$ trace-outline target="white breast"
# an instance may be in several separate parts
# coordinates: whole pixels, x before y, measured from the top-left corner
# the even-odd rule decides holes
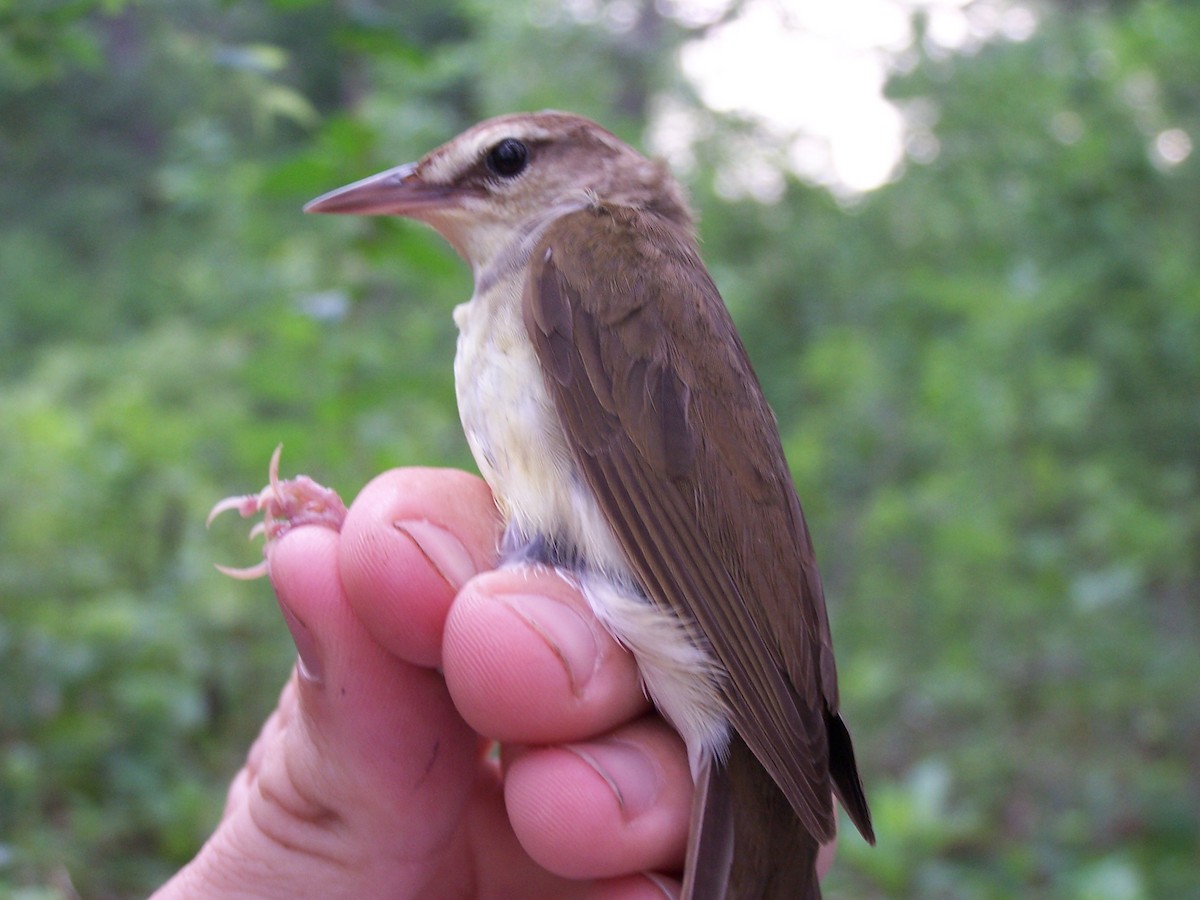
[[[488,482],[507,521],[525,535],[560,535],[588,543],[580,551],[598,554],[593,558],[615,560],[615,543],[590,494],[584,493],[520,313],[519,279],[509,278],[492,285],[489,290],[455,309],[455,320],[460,330],[455,365],[456,393],[464,431],[482,475]]]
[[[514,274],[487,282],[487,289],[455,309],[454,319],[460,330],[455,365],[456,390],[461,420],[474,457],[510,528],[527,537],[544,536],[565,539],[587,560],[588,570],[579,574],[582,589],[598,619],[636,656],[647,692],[685,739],[695,775],[702,759],[722,753],[728,739],[727,716],[716,687],[723,674],[706,647],[696,646],[674,616],[651,602],[632,586],[637,583],[604,516],[576,469],[521,315],[521,276]]]

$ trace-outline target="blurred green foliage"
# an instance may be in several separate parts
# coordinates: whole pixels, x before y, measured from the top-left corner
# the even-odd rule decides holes
[[[203,531],[204,512],[217,497],[262,483],[270,450],[282,440],[285,470],[304,470],[350,495],[378,469],[401,464],[470,465],[453,406],[450,308],[470,293],[468,273],[429,232],[384,220],[306,220],[298,206],[318,192],[418,155],[484,115],[551,105],[583,112],[638,143],[657,99],[668,95],[702,125],[689,182],[702,216],[704,247],[776,407],[829,586],[847,715],[855,728],[881,841],[874,850],[847,835],[826,892],[833,897],[1173,897],[1196,891],[1200,868],[1200,158],[1179,151],[1200,139],[1200,8],[1164,1],[1039,7],[1035,33],[953,54],[920,41],[888,90],[909,117],[911,157],[893,184],[847,202],[789,176],[782,197],[768,204],[722,195],[717,173],[757,131],[704,109],[676,70],[674,49],[700,33],[646,3],[480,3],[334,4],[312,0],[25,1],[0,6],[0,895],[142,896],[193,854],[218,817],[224,790],[285,678],[293,654],[265,587],[223,580],[210,563],[254,561],[230,528]]]

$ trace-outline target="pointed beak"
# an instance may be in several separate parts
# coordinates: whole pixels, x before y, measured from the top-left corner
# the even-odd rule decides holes
[[[385,171],[329,192],[303,206],[306,213],[321,213],[367,215],[391,215],[420,217],[422,211],[446,206],[455,193],[452,187],[441,185],[431,185],[419,176],[417,163],[409,163]]]

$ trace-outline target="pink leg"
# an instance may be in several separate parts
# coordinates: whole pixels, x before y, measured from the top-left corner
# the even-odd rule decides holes
[[[228,497],[218,502],[211,510],[206,521],[208,526],[219,514],[234,508],[244,519],[263,513],[263,520],[250,529],[250,540],[265,535],[264,556],[269,545],[293,527],[313,524],[339,531],[347,513],[346,507],[338,494],[303,475],[284,481],[279,480],[278,473],[282,444],[275,449],[270,462],[268,485],[257,494]],[[241,569],[215,565],[220,572],[235,578],[250,580],[268,574],[268,563],[265,559],[256,566]]]

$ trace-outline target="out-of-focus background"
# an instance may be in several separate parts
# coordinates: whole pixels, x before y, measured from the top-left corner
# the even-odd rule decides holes
[[[259,488],[277,442],[287,472],[304,471],[350,496],[380,469],[405,464],[471,465],[453,406],[451,307],[471,293],[468,271],[433,234],[404,222],[301,216],[311,196],[418,155],[486,115],[552,106],[582,112],[673,163],[700,209],[703,252],[741,328],[777,413],[823,567],[839,655],[843,703],[855,733],[881,840],[872,851],[847,829],[826,892],[836,897],[1154,898],[1196,896],[1200,867],[1200,5],[1190,2],[973,0],[523,0],[496,5],[470,0],[157,0],[28,0],[0,6],[0,895],[29,898],[142,896],[192,855],[217,818],[226,786],[287,675],[294,654],[265,583],[232,583],[211,566],[257,560],[236,520],[205,532],[204,514],[219,496]]]

